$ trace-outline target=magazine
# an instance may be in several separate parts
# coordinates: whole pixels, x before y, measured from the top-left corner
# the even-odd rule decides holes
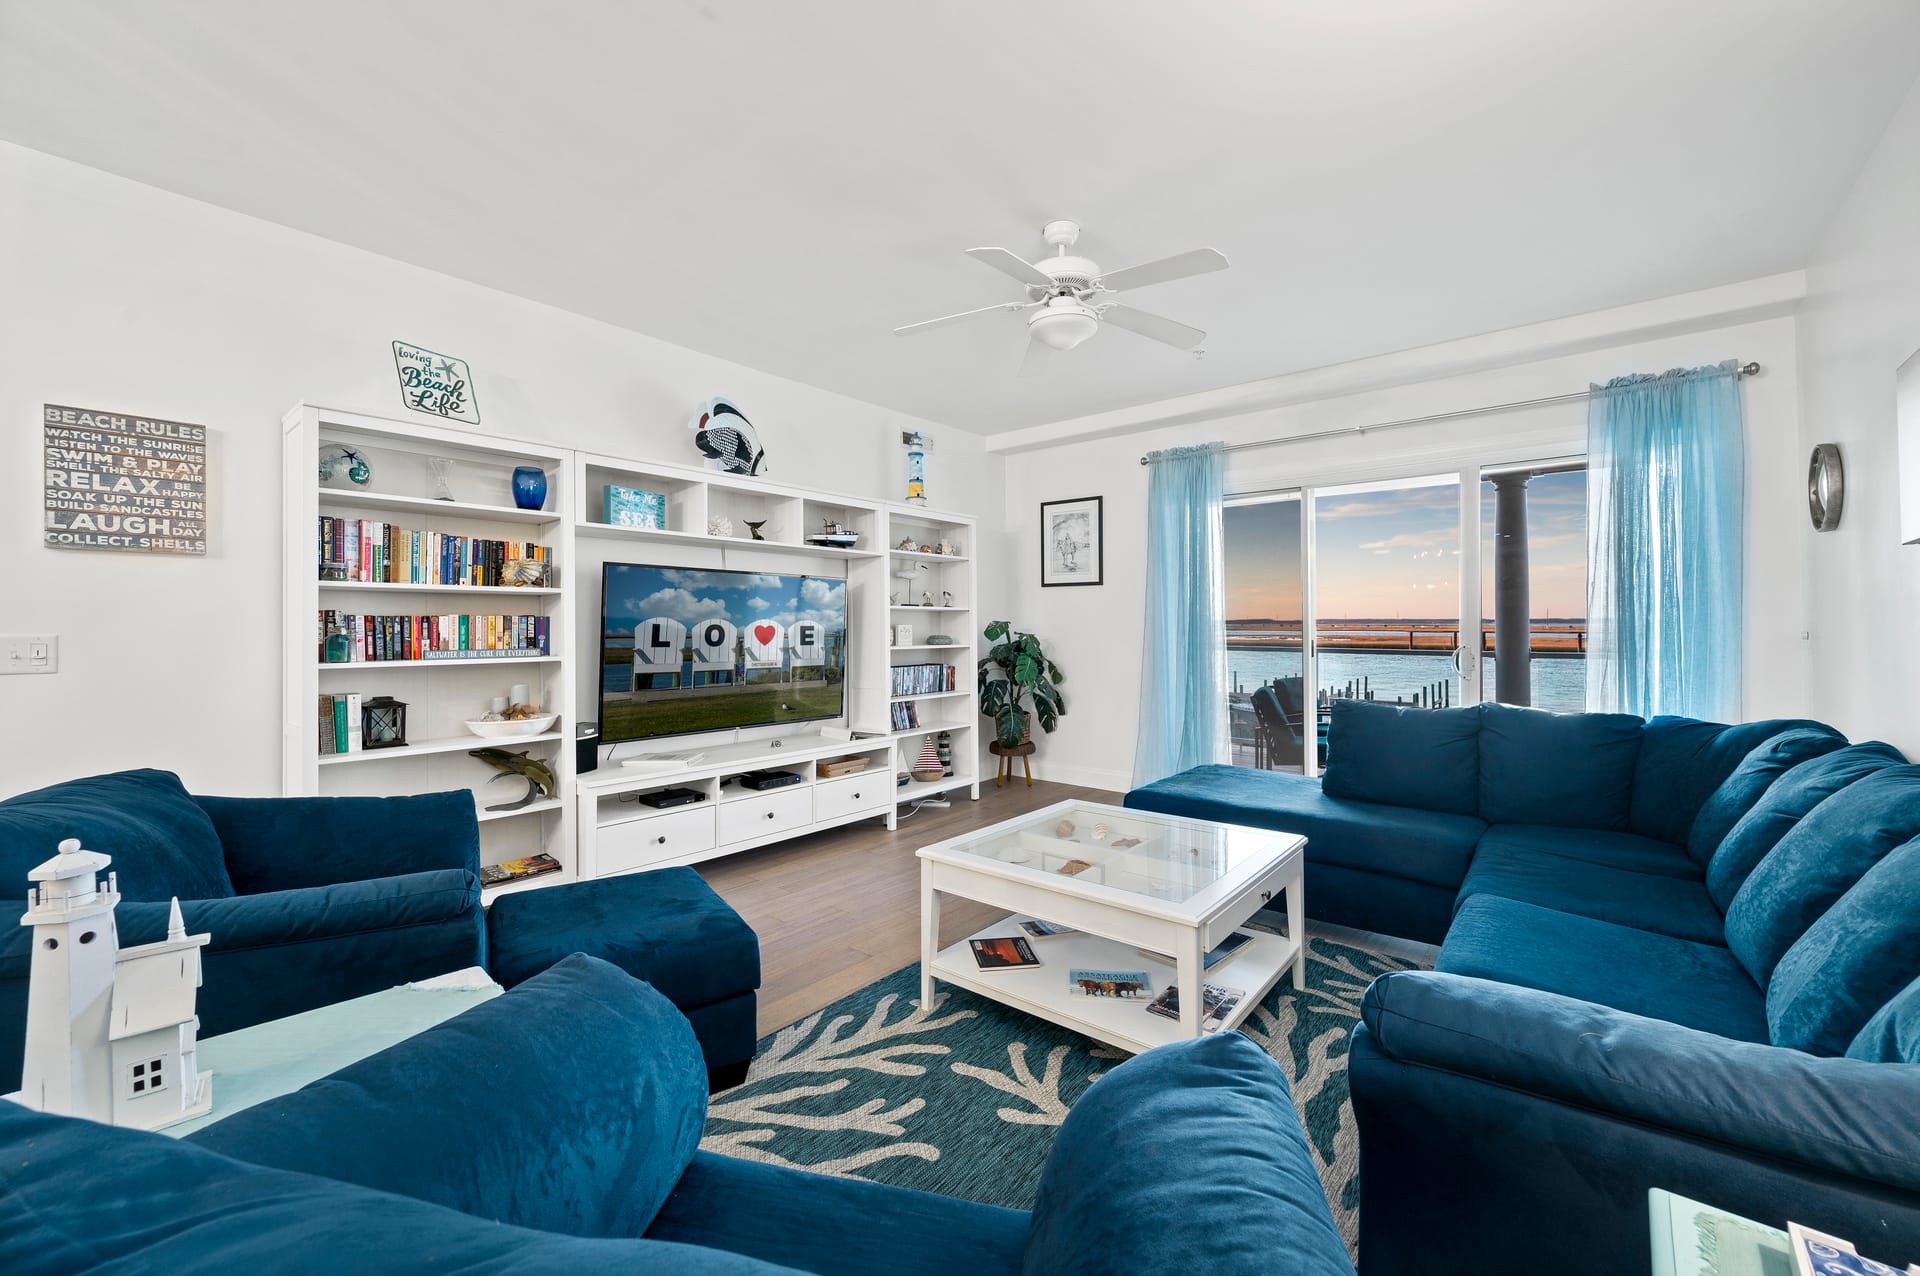
[[[542,853],[533,856],[505,861],[496,865],[483,865],[478,872],[483,887],[499,885],[561,870],[563,866],[550,854]]]
[[[977,965],[983,970],[991,970],[1035,966],[1041,964],[1027,939],[1023,937],[995,937],[969,940]]]
[[[1203,970],[1208,971],[1227,960],[1252,940],[1252,936],[1236,931],[1230,934],[1203,957]],[[1170,966],[1177,966],[1176,959],[1172,956],[1145,949],[1137,949],[1141,955]]]
[[[1257,911],[1242,925],[1248,930],[1275,935],[1283,938],[1288,937],[1289,931],[1286,913],[1283,905],[1279,907],[1268,906]]]
[[[1221,1026],[1247,994],[1243,989],[1227,988],[1208,983],[1203,985],[1204,1015],[1201,1026],[1203,1032],[1214,1032]],[[1179,994],[1176,986],[1170,985],[1145,1008],[1150,1012],[1177,1021],[1180,1017]]]
[[[1152,981],[1149,972],[1074,968],[1069,971],[1069,990],[1071,995],[1078,996],[1135,999],[1149,994]]]
[[[1032,919],[1019,922],[1020,928],[1033,938],[1045,938],[1079,933],[1075,928],[1039,919]]]

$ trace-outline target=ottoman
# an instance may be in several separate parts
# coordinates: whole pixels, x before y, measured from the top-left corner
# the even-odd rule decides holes
[[[756,991],[760,978],[757,934],[689,867],[673,867],[517,893],[497,900],[488,907],[488,969],[498,983],[509,989],[578,951],[602,959],[647,982],[668,998],[690,1021],[704,1053],[711,1089],[720,1090],[743,1080],[756,1043]]]

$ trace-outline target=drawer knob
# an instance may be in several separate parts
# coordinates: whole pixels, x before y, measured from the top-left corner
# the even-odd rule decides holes
[[[1271,901],[1273,894],[1271,890],[1262,891],[1262,901],[1265,902]]]
[[[659,835],[656,840],[657,844],[665,844],[667,840],[666,835]]]
[[[765,813],[765,818],[771,820],[776,818],[775,812],[770,811]]]
[[[861,798],[861,794],[856,790],[852,795],[853,800],[858,800]]]

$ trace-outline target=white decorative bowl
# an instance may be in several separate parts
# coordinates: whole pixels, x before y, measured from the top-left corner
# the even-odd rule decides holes
[[[491,721],[469,720],[465,722],[466,728],[476,736],[493,739],[512,739],[540,734],[549,730],[560,716],[554,713],[516,721],[512,720]]]

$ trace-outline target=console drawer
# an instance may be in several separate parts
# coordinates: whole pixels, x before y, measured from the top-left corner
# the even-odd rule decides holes
[[[885,812],[895,786],[890,771],[871,769],[856,775],[818,782],[814,787],[813,818],[817,823],[861,812]]]
[[[604,875],[627,871],[713,849],[716,844],[715,810],[710,802],[693,807],[602,826],[598,831],[598,875]]]
[[[807,826],[812,820],[812,798],[808,785],[803,784],[722,803],[717,813],[719,844],[724,845]]]

